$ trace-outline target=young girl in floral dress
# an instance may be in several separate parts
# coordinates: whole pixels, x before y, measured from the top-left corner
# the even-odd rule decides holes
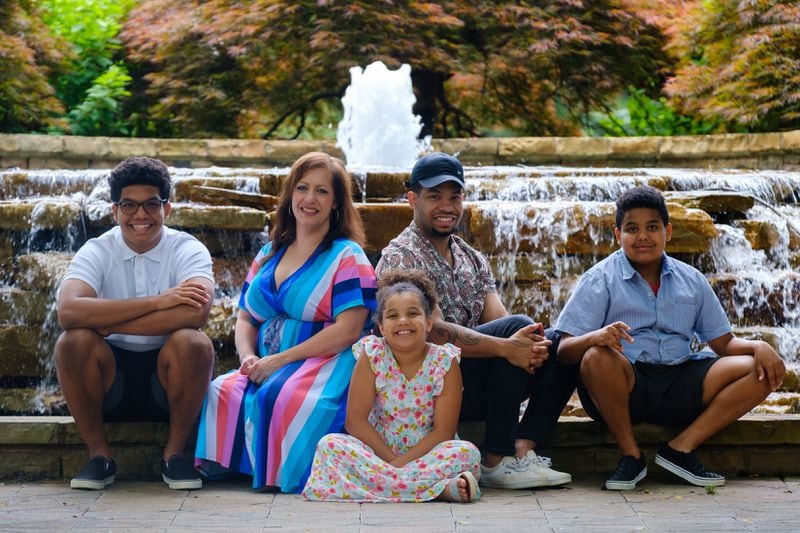
[[[357,360],[349,389],[346,423],[348,434],[328,434],[318,442],[311,473],[302,494],[309,500],[366,502],[416,502],[434,500],[469,502],[480,497],[476,479],[480,472],[478,449],[470,442],[454,440],[461,403],[462,383],[459,367],[460,349],[450,344],[440,346],[426,342],[426,337],[432,326],[431,311],[435,308],[436,296],[432,282],[420,271],[389,271],[379,279],[377,320],[382,337],[371,335],[364,337],[352,347]]]

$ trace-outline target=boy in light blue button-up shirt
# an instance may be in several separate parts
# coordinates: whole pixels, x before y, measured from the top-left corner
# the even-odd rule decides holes
[[[685,429],[660,447],[655,463],[697,486],[722,486],[726,478],[703,467],[694,451],[711,436],[753,408],[781,385],[785,367],[779,355],[765,342],[735,338],[724,311],[705,276],[695,268],[664,254],[673,229],[661,191],[645,185],[625,192],[617,201],[615,237],[622,248],[583,274],[555,326],[562,335],[557,357],[561,363],[580,363],[579,396],[589,416],[608,425],[623,455],[615,472],[605,482],[609,490],[631,490],[647,474],[647,463],[634,438],[632,424],[643,421]],[[695,336],[713,351],[693,352],[690,346]]]

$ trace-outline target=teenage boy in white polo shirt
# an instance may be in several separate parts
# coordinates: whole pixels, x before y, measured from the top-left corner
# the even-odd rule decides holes
[[[164,227],[164,219],[169,215],[171,182],[167,166],[159,160],[136,156],[120,163],[108,177],[115,227],[96,238],[87,241],[75,255],[58,291],[58,321],[64,330],[54,347],[58,379],[79,433],[88,447],[90,460],[71,482],[72,489],[103,489],[113,483],[117,469],[105,435],[103,421],[169,420],[169,437],[163,454],[162,477],[171,489],[200,489],[203,482],[183,455],[188,438],[197,419],[212,370],[214,351],[211,341],[200,329],[205,325],[211,305],[214,286],[211,257],[204,245],[187,233]]]
[[[693,267],[666,255],[665,248],[673,233],[663,195],[654,187],[642,186],[628,190],[618,198],[614,234],[621,248],[583,274],[559,318],[555,328],[562,334],[557,357],[562,363],[580,363],[579,394],[584,408],[593,419],[606,423],[623,455],[616,470],[605,483],[608,490],[631,490],[647,475],[647,463],[633,436],[632,423],[644,421],[681,429],[677,435],[660,446],[654,462],[693,485],[708,487],[724,485],[725,477],[705,469],[694,451],[706,440],[753,408],[780,386],[784,373],[784,362],[767,343],[734,337],[728,318],[705,276]],[[690,345],[695,337],[714,351],[693,352]]]

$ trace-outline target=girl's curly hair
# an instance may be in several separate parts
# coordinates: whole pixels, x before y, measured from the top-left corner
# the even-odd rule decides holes
[[[377,281],[378,290],[377,295],[378,307],[376,312],[379,323],[382,319],[385,301],[392,295],[403,292],[412,292],[418,295],[426,316],[430,316],[438,301],[438,297],[434,284],[423,271],[419,270],[388,269],[383,272]]]

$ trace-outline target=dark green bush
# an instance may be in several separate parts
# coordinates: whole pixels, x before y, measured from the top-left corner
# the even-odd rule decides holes
[[[665,97],[660,97],[656,99],[649,97],[644,89],[629,87],[620,107],[609,114],[591,113],[588,130],[592,135],[607,136],[661,136],[706,134],[711,133],[718,127],[718,122],[682,115],[672,108]]]
[[[85,100],[70,111],[69,115],[73,133],[79,135],[106,135],[110,134],[129,135],[129,130],[127,122],[122,115],[122,108],[120,102],[132,94],[126,89],[132,80],[124,65],[111,65],[106,72],[99,76],[88,91]]]

